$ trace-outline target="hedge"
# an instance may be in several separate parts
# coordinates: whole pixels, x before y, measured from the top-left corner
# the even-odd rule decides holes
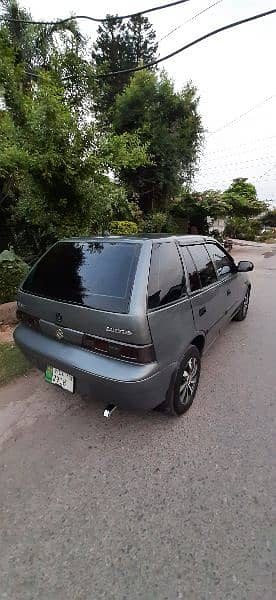
[[[112,221],[109,226],[109,233],[113,235],[133,235],[137,234],[138,230],[137,224],[131,221]]]
[[[16,298],[18,288],[21,282],[25,277],[28,271],[28,265],[19,257],[15,255],[14,251],[11,249],[9,250],[5,250],[0,253],[0,304],[3,303],[14,301]]]

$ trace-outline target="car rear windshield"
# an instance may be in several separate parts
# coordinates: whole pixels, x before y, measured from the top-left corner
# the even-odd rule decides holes
[[[128,312],[128,308],[140,245],[133,243],[95,241],[91,242],[65,242],[56,243],[41,259],[30,272],[22,287],[22,291],[54,300],[81,305],[91,308],[116,312]]]

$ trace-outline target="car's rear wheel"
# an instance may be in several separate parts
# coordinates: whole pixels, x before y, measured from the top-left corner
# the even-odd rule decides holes
[[[173,393],[169,404],[167,407],[171,414],[179,416],[185,413],[189,409],[193,402],[197,389],[200,375],[201,365],[201,358],[200,353],[196,346],[190,346],[182,360],[177,373],[175,381]]]
[[[242,321],[246,318],[249,306],[250,294],[250,288],[248,288],[243,301],[239,309],[239,310],[233,318],[234,321]]]

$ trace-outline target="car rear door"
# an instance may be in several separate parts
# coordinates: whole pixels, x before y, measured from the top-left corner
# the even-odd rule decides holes
[[[221,289],[225,298],[226,306],[225,311],[226,321],[228,321],[241,303],[244,296],[244,287],[241,282],[236,269],[234,261],[232,258],[220,245],[213,242],[207,242],[206,245],[207,250],[214,265],[216,270],[218,279],[221,284]]]
[[[207,346],[211,344],[216,338],[220,332],[225,315],[226,307],[226,301],[216,274],[216,271],[204,244],[195,244],[187,246],[187,245],[180,246],[180,248],[187,271],[187,276],[189,283],[194,319],[197,331],[203,332],[206,337]]]
[[[165,241],[153,243],[148,286],[148,320],[157,359],[162,368],[172,362],[176,362],[184,353],[188,345],[194,336],[194,325],[191,304],[187,291],[183,267],[175,241]]]

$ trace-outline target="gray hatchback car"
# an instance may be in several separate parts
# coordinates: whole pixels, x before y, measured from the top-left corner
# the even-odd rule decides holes
[[[126,409],[152,409],[160,405],[173,415],[181,415],[191,406],[198,386],[202,354],[213,343],[229,321],[245,319],[248,309],[251,285],[247,272],[254,268],[250,261],[241,261],[237,266],[233,259],[215,239],[199,236],[170,236],[153,235],[140,237],[107,237],[66,239],[53,245],[32,268],[18,293],[18,316],[20,323],[14,332],[15,341],[31,362],[44,372],[46,380],[71,392],[100,397],[106,403]]]

